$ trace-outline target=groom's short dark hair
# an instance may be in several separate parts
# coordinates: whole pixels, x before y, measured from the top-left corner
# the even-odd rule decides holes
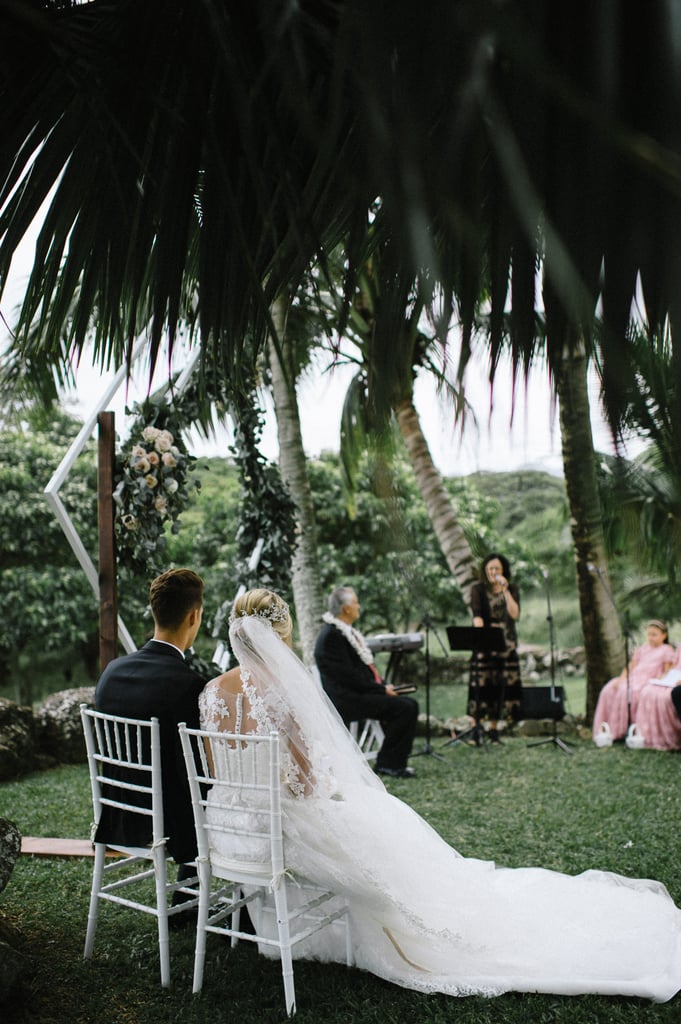
[[[150,586],[149,596],[152,613],[155,623],[163,629],[177,629],[193,609],[201,607],[203,603],[204,585],[202,578],[190,569],[183,568],[168,570],[153,580]]]

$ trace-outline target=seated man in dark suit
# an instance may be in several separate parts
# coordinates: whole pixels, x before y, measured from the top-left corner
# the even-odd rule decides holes
[[[177,725],[183,721],[190,727],[199,728],[198,697],[205,683],[186,663],[184,654],[193,644],[201,624],[204,585],[200,576],[188,569],[172,569],[153,580],[150,587],[150,603],[155,626],[154,636],[139,650],[110,662],[102,674],[95,690],[95,709],[109,714],[146,720],[155,717],[159,719],[164,815],[168,851],[179,864],[178,881],[196,873],[185,863],[193,860],[197,853],[193,816],[186,770]],[[104,805],[95,838],[99,842],[129,846],[144,846],[151,842],[151,819]]]
[[[357,594],[349,587],[341,587],[333,591],[329,598],[329,609],[315,644],[315,659],[320,672],[323,688],[346,724],[356,720],[379,719],[385,733],[385,739],[376,759],[376,773],[394,777],[409,778],[417,774],[407,764],[414,738],[419,705],[411,698],[398,695],[391,685],[383,683],[373,663],[373,656],[362,634],[352,627],[361,612]]]

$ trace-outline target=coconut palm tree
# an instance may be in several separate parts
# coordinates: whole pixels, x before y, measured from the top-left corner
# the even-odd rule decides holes
[[[36,216],[43,222],[13,348],[22,360],[46,360],[62,369],[93,340],[96,362],[124,366],[141,326],[148,326],[152,367],[167,331],[173,347],[179,322],[195,310],[203,376],[236,380],[272,335],[271,307],[278,294],[292,290],[309,264],[347,237],[349,280],[366,259],[364,213],[378,196],[384,213],[373,243],[392,238],[399,280],[412,282],[426,266],[462,319],[465,346],[471,343],[479,295],[489,289],[491,370],[507,338],[503,323],[510,278],[512,358],[525,364],[535,348],[535,269],[541,259],[553,306],[546,344],[551,365],[560,366],[566,344],[596,352],[594,325],[600,297],[603,330],[598,342],[606,409],[616,423],[635,375],[627,344],[633,297],[641,288],[652,333],[678,318],[681,221],[679,26],[674,0],[595,5],[587,0],[440,1],[418,18],[411,3],[368,4],[363,0],[292,5],[279,0],[257,0],[238,5],[220,0],[154,0],[71,4],[56,0],[5,1],[1,12],[5,55],[0,83],[0,286],[4,287],[14,252]],[[398,286],[386,295],[386,314],[372,332],[368,388],[373,409],[385,416],[393,403],[403,360],[393,358],[411,296]],[[26,333],[37,317],[39,329],[32,343]]]
[[[575,346],[571,353],[567,350],[560,365],[552,368],[559,404],[563,468],[569,504],[577,583],[585,651],[585,666],[587,682],[586,718],[591,721],[601,687],[606,681],[621,671],[625,662],[625,644],[619,619],[614,606],[608,574],[608,563],[595,453],[592,436],[587,381],[587,360],[584,352],[579,352]]]
[[[287,311],[282,299],[278,299],[273,308],[273,325],[277,332],[278,344],[271,338],[269,346],[269,367],[277,424],[280,472],[295,504],[297,529],[296,546],[292,560],[292,586],[303,659],[310,666],[314,661],[314,645],[319,628],[322,609],[322,598],[317,543],[317,533],[312,493],[308,476],[296,390],[300,361],[297,357],[297,343],[301,341],[287,325]]]
[[[394,333],[393,358],[395,362],[391,403],[396,423],[404,444],[438,542],[449,567],[467,603],[471,588],[478,578],[476,559],[460,522],[452,499],[432,458],[414,403],[414,381],[418,369],[426,369],[434,374],[442,387],[448,390],[453,406],[461,411],[461,397],[436,361],[438,352],[446,364],[446,344],[438,339],[437,332],[428,337],[422,329],[429,313],[433,327],[433,297],[427,283],[422,277],[410,283],[402,281],[396,268],[390,268],[390,249],[375,249],[359,276],[358,289],[346,327],[348,334],[357,344],[362,355],[362,367],[348,389],[342,414],[341,448],[346,479],[351,492],[358,457],[365,448],[370,434],[375,428],[368,403],[368,379],[370,374],[378,372],[371,343],[384,317],[390,319]],[[391,288],[402,289],[408,298],[408,307],[402,321],[394,321],[390,296]]]

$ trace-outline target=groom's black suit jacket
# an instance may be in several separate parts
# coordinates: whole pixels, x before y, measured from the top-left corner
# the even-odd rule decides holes
[[[178,724],[183,721],[191,728],[199,728],[198,697],[205,683],[189,666],[180,652],[168,644],[150,640],[142,649],[108,663],[97,685],[95,695],[95,709],[106,713],[145,720],[159,718],[165,831],[168,838],[168,850],[177,862],[191,861],[196,855],[196,844],[192,810],[186,771],[178,731]],[[97,842],[130,846],[145,846],[152,840],[151,818],[105,806],[95,836]]]

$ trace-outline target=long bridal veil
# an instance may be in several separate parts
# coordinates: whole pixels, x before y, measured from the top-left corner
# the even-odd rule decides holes
[[[278,729],[299,771],[303,786],[291,786],[282,803],[287,868],[348,901],[356,965],[398,984],[425,992],[496,995],[509,991],[536,991],[563,994],[595,993],[642,996],[663,1002],[681,989],[681,915],[661,883],[596,871],[570,876],[539,868],[500,869],[493,862],[462,857],[413,810],[390,794],[372,771],[316,680],[273,630],[268,619],[253,614],[235,619],[230,630],[233,650],[240,663],[251,728],[259,732]],[[332,948],[312,947],[305,954],[323,959],[341,959]]]
[[[328,794],[329,787],[341,792],[346,785],[361,785],[383,790],[383,785],[372,770],[315,677],[305,667],[290,648],[277,635],[266,618],[256,615],[238,617],[230,626],[232,648],[239,663],[254,715],[264,714],[267,720],[280,734],[289,748],[302,754],[302,772],[310,773],[303,780],[306,784],[306,791]]]

